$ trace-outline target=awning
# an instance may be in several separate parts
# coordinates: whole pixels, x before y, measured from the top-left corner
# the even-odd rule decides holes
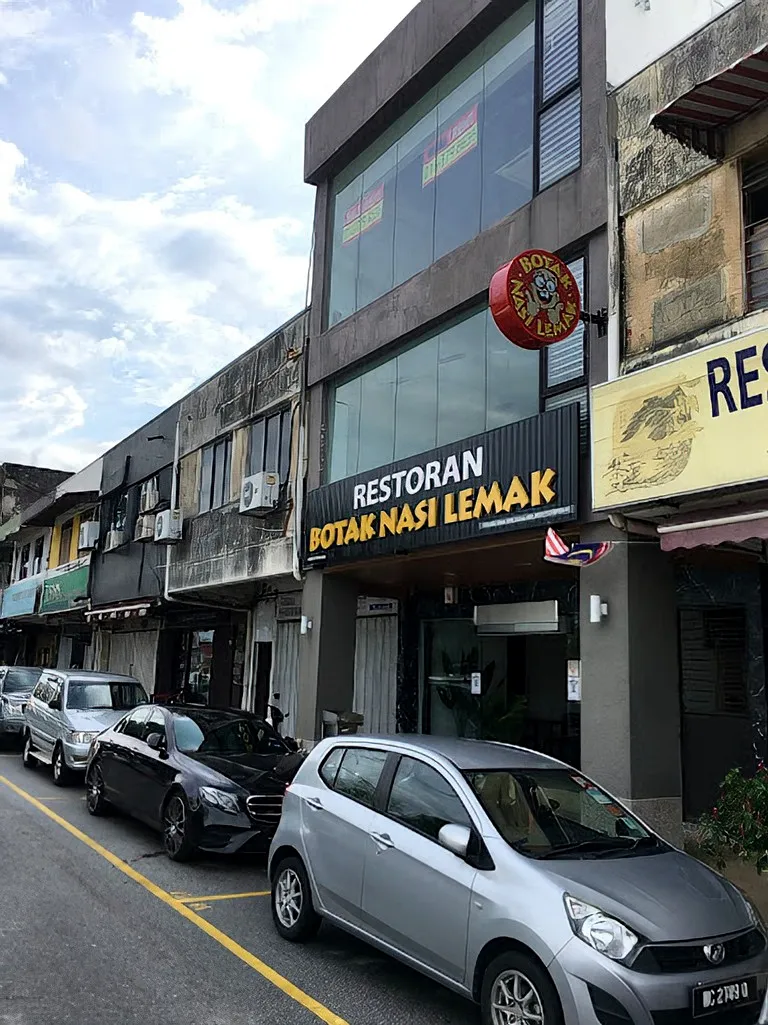
[[[715,546],[725,543],[739,544],[752,540],[768,540],[768,509],[758,509],[729,513],[725,509],[706,518],[703,514],[696,518],[691,518],[657,527],[662,550],[690,549],[702,546]]]
[[[700,82],[687,92],[673,101],[652,117],[651,125],[696,150],[712,157],[721,157],[723,152],[723,130],[768,103],[768,47],[763,43],[759,49],[741,58],[715,75]]]

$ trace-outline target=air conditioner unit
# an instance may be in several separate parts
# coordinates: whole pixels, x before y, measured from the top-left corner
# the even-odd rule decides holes
[[[144,542],[153,541],[155,534],[156,516],[152,514],[139,515],[136,522],[133,540],[137,542]]]
[[[270,511],[278,505],[279,500],[280,478],[278,473],[264,471],[244,478],[242,483],[239,513],[253,515]]]
[[[154,538],[155,543],[164,544],[174,544],[182,541],[182,521],[180,509],[168,509],[160,512],[156,515],[155,522]]]
[[[78,550],[83,551],[92,550],[96,548],[98,542],[100,530],[100,525],[98,521],[88,521],[80,524],[78,543]]]
[[[105,547],[105,551],[110,551],[122,546],[125,542],[125,530],[116,530],[112,529],[107,533]]]
[[[150,512],[156,508],[160,500],[158,483],[156,477],[144,483],[141,488],[140,501],[140,512],[145,513]]]

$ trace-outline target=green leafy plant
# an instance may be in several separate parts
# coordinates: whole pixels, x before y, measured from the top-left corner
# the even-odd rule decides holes
[[[702,818],[701,842],[703,852],[711,858],[720,869],[724,868],[728,858],[736,857],[754,865],[760,874],[768,868],[768,771],[761,761],[754,776],[745,776],[738,767],[730,771],[721,785],[718,801],[713,810]]]

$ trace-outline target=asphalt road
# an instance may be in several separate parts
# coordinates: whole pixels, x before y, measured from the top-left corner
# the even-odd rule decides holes
[[[24,770],[19,754],[0,751],[0,1025],[130,1025],[161,1021],[166,1025],[312,1025],[322,1021],[333,1025],[478,1025],[474,1006],[327,924],[312,943],[298,948],[279,939],[272,930],[264,859],[204,859],[189,865],[174,865],[165,856],[158,836],[121,815],[98,820],[87,814],[82,787],[56,789],[47,769]]]

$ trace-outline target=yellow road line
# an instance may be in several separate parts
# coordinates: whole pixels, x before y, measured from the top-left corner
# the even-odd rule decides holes
[[[269,896],[272,891],[258,891],[252,892],[190,897],[177,897],[178,903],[189,904],[214,901],[219,901],[243,898],[248,898]]]
[[[349,1025],[346,1021],[300,989],[227,935],[172,896],[65,819],[47,807],[40,801],[0,774],[0,782],[75,837],[121,872],[197,927],[297,1003],[302,1006],[328,1025]]]

